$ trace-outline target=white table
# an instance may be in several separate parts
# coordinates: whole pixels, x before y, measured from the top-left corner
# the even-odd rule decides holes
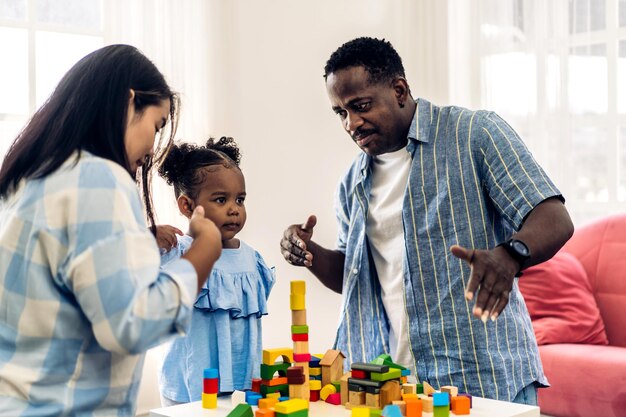
[[[539,407],[499,401],[481,398],[473,397],[473,407],[470,411],[469,417],[540,417],[540,411]],[[215,409],[203,409],[200,402],[196,402],[169,407],[154,409],[150,411],[149,417],[225,417],[233,408],[230,397],[220,397],[218,400],[218,407]],[[309,414],[312,417],[350,417],[351,411],[342,406],[336,406],[320,401],[310,403]],[[431,416],[434,414],[424,412],[423,416]],[[450,417],[454,417],[456,415],[450,412]],[[254,411],[257,407],[253,406]]]

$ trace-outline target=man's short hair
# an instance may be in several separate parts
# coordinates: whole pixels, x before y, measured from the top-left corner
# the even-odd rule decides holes
[[[324,78],[326,79],[330,74],[342,69],[351,67],[362,66],[369,73],[369,81],[372,83],[378,83],[382,81],[390,81],[397,77],[405,77],[404,68],[400,57],[389,41],[368,37],[360,37],[347,42],[338,48],[329,58],[324,68]]]

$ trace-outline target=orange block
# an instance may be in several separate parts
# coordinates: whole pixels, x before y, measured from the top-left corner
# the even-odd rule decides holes
[[[470,402],[469,398],[462,396],[456,396],[452,398],[451,402],[452,408],[452,412],[457,415],[466,415],[470,414]]]
[[[263,409],[272,408],[275,404],[279,402],[278,399],[274,398],[263,398],[258,400],[258,408]]]
[[[277,377],[269,380],[264,379],[260,381],[262,385],[270,386],[283,385],[288,384],[288,380],[287,377]]]
[[[419,398],[415,397],[405,398],[406,408],[406,413],[405,417],[422,417],[422,402]]]
[[[265,409],[257,409],[255,413],[255,417],[275,417],[275,411],[272,409],[267,408]]]

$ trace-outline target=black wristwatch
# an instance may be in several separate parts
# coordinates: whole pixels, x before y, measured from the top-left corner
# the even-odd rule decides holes
[[[515,276],[518,277],[522,275],[521,271],[525,264],[530,258],[530,251],[527,245],[523,241],[515,239],[510,239],[497,246],[502,246],[512,258],[518,262],[520,267],[518,271]]]

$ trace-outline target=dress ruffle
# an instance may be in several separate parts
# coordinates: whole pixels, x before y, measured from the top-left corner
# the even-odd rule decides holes
[[[255,250],[255,256],[257,265],[254,271],[232,273],[214,269],[198,295],[194,308],[206,311],[228,310],[232,319],[248,317],[252,315],[260,317],[267,314],[267,299],[275,280],[275,269],[267,266],[260,255]]]

